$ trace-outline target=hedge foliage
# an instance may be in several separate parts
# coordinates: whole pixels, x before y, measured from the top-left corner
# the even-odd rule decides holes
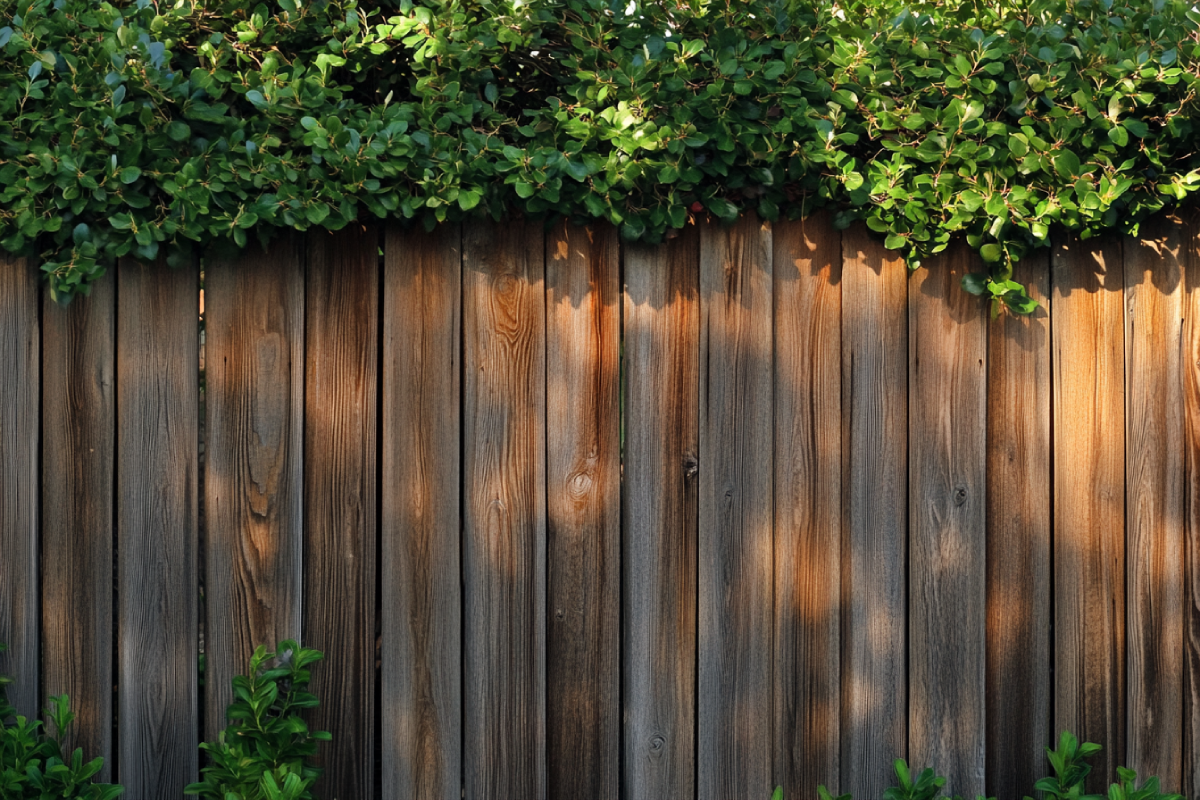
[[[1011,277],[1011,264],[1060,226],[1088,236],[1108,227],[1135,233],[1138,221],[1200,187],[1200,145],[1195,134],[1200,67],[1200,15],[1181,0],[1040,0],[935,4],[841,0],[388,0],[0,0],[0,246],[40,258],[55,296],[67,300],[121,255],[187,257],[196,243],[269,237],[277,228],[339,228],[370,217],[410,218],[430,225],[475,214],[559,215],[612,221],[627,238],[659,241],[700,213],[731,220],[749,209],[770,220],[832,206],[838,226],[861,218],[914,267],[961,234],[978,250],[991,273],[967,277],[963,286],[1023,313],[1034,304]]]

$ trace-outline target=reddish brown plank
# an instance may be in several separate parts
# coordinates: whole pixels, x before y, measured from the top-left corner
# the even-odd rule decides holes
[[[441,225],[431,234],[389,226],[385,246],[383,358],[382,483],[382,679],[382,797],[421,800],[459,800],[462,790],[460,521],[461,229],[456,225]]]
[[[775,529],[775,606],[774,657],[775,731],[774,784],[784,786],[786,797],[804,797],[818,785],[835,786],[839,783],[840,603],[842,483],[841,400],[841,234],[831,227],[829,215],[822,213],[800,221],[775,224],[773,238],[775,458],[774,479]]]
[[[1083,740],[1101,744],[1105,750],[1096,760],[1088,785],[1094,792],[1115,778],[1115,768],[1125,755],[1125,712],[1124,373],[1122,248],[1118,238],[1057,241],[1052,253],[1053,317],[1052,333],[1054,486],[1055,731],[1070,730]]]
[[[463,552],[464,606],[464,794],[466,799],[520,798],[543,800],[546,796],[545,707],[545,567],[546,563],[544,238],[540,221],[512,221],[502,224],[482,222],[468,224],[464,233],[463,318],[464,353],[463,462],[464,487]]]
[[[689,799],[695,798],[695,689],[699,419],[699,235],[694,226],[663,246],[627,245],[624,251],[625,454],[622,517],[623,620],[622,679],[625,730],[623,741],[623,796],[630,800]]]
[[[1032,797],[1035,782],[1046,774],[1047,765],[1044,750],[1056,733],[1051,731],[1051,538],[1050,341],[1049,249],[1033,251],[1014,266],[1014,279],[1024,284],[1041,306],[1030,318],[1003,313],[988,324],[987,542],[987,797]]]
[[[277,238],[266,253],[254,246],[238,256],[210,259],[205,269],[206,371],[205,549],[206,651],[206,739],[213,742],[226,723],[225,709],[232,700],[231,678],[245,672],[256,645],[272,647],[281,640],[300,636],[302,560],[302,516],[304,376],[304,262],[299,236]]]
[[[325,653],[325,660],[313,673],[312,689],[322,704],[312,713],[310,728],[333,732],[333,740],[322,749],[324,773],[316,791],[320,796],[344,800],[372,797],[375,684],[375,646],[376,458],[379,290],[378,235],[376,229],[355,227],[335,233],[315,232],[308,237],[305,326],[304,519],[304,579],[303,612],[304,644]]]
[[[39,710],[38,598],[39,594],[38,533],[38,507],[39,301],[36,272],[26,260],[0,252],[0,361],[5,373],[0,385],[0,581],[0,642],[8,646],[7,652],[0,653],[0,673],[15,680],[7,689],[8,698],[19,714],[33,719]]]
[[[1184,758],[1182,779],[1179,791],[1189,797],[1200,796],[1200,669],[1200,212],[1193,208],[1185,211],[1182,231],[1185,275],[1184,315],[1185,319],[1182,347],[1183,397],[1185,408],[1185,482],[1186,525],[1185,538],[1186,562],[1186,580],[1184,588],[1185,640],[1185,691],[1183,752]]]
[[[619,385],[620,331],[620,264],[616,229],[610,225],[578,226],[563,221],[548,237],[546,255],[547,566],[547,758],[549,798],[565,799],[619,797],[620,731],[620,408]]]
[[[52,696],[67,693],[76,719],[64,750],[83,749],[85,759],[105,757],[100,779],[107,780],[112,776],[113,668],[113,468],[115,456],[115,338],[114,275],[108,274],[93,284],[89,296],[77,298],[65,309],[47,297],[43,311],[43,375],[42,566],[43,704]]]
[[[151,799],[177,797],[181,787],[196,779],[198,766],[198,650],[197,499],[198,457],[198,272],[194,263],[176,269],[125,261],[119,265],[117,331],[117,470],[119,778],[128,796]]]
[[[1177,220],[1161,215],[1142,224],[1138,239],[1127,237],[1124,244],[1125,307],[1125,418],[1126,564],[1128,652],[1127,745],[1126,765],[1144,775],[1157,775],[1170,792],[1180,785],[1182,774],[1180,732],[1182,728],[1183,682],[1184,452],[1183,447],[1184,413],[1181,357],[1183,300],[1180,229]]]
[[[697,796],[705,800],[733,797],[767,797],[771,791],[773,743],[773,655],[772,330],[772,242],[770,225],[748,214],[730,228],[709,224],[701,228],[701,348],[699,538],[699,599]]]
[[[841,594],[843,612],[842,669],[841,790],[857,797],[878,797],[893,780],[890,767],[894,758],[907,756],[906,602],[907,373],[908,369],[907,276],[903,262],[871,238],[865,228],[858,224],[843,232],[842,310],[844,505]]]
[[[980,268],[964,242],[931,260],[910,279],[909,306],[909,756],[914,767],[935,766],[953,792],[970,798],[984,794],[986,597],[983,576],[986,570],[986,442],[987,312],[982,304],[959,286],[963,275]]]

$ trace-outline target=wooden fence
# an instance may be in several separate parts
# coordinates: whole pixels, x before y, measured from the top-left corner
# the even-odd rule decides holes
[[[204,266],[205,335],[203,385],[197,319],[200,265],[175,271],[126,263],[65,311],[44,298],[30,264],[0,263],[0,634],[17,707],[30,714],[51,694],[68,692],[81,718],[73,741],[107,759],[132,800],[174,799],[198,771],[197,741],[221,728],[229,684],[255,644],[294,635],[327,654],[315,673],[314,727],[331,730],[322,798],[454,800],[765,800],[782,783],[790,800],[812,796],[819,781],[864,800],[880,796],[895,755],[939,768],[955,793],[1017,797],[1049,770],[1041,750],[1064,727],[1105,745],[1098,779],[1126,762],[1191,795],[1200,794],[1200,223],[1165,219],[1146,226],[1142,240],[1061,241],[1018,265],[1043,307],[1032,319],[996,318],[957,285],[974,258],[962,249],[912,276],[860,228],[838,233],[821,216],[802,223],[698,225],[662,247],[621,245],[611,228],[474,223],[426,234],[372,229],[294,239]]]

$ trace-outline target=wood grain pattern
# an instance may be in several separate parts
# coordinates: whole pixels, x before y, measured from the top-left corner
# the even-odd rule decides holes
[[[545,346],[544,244],[540,222],[511,221],[505,224],[482,222],[469,224],[464,233],[463,328],[464,342],[463,473],[465,478],[463,560],[464,590],[464,787],[466,799],[519,798],[542,800],[546,797],[545,706],[546,497],[545,468]]]
[[[34,719],[39,709],[38,562],[39,341],[40,337],[38,314],[39,296],[35,269],[24,259],[0,253],[0,361],[5,373],[0,385],[0,643],[8,645],[8,651],[0,654],[0,673],[15,680],[7,689],[8,700],[20,714]]]
[[[619,797],[620,735],[620,426],[619,364],[620,354],[620,263],[616,229],[608,225],[581,227],[564,221],[548,236],[546,254],[547,566],[547,760],[549,797],[565,799]]]
[[[841,476],[841,234],[833,228],[828,215],[822,213],[797,222],[775,224],[773,234],[775,460],[774,475],[775,620],[774,639],[774,785],[783,785],[786,797],[801,797],[818,785],[837,786],[839,779],[840,620]]]
[[[987,756],[986,797],[1032,797],[1035,782],[1046,774],[1045,748],[1057,733],[1051,730],[1051,540],[1050,329],[1052,309],[1049,292],[1050,251],[1041,249],[1028,254],[1014,266],[1014,279],[1022,283],[1042,307],[1031,318],[1002,313],[988,324],[987,479]]]
[[[1183,773],[1179,737],[1182,726],[1183,674],[1184,481],[1182,352],[1183,285],[1180,226],[1176,220],[1161,216],[1142,224],[1138,240],[1127,237],[1124,243],[1125,317],[1126,449],[1125,453],[1127,630],[1128,634],[1127,765],[1144,775],[1157,775],[1165,787],[1178,787]]]
[[[1071,238],[1057,242],[1052,253],[1052,273],[1054,321],[1052,329],[1054,488],[1055,731],[1070,730],[1083,740],[1101,744],[1105,750],[1095,760],[1087,788],[1096,792],[1116,777],[1115,768],[1124,756],[1125,691],[1124,394],[1123,293],[1121,241],[1109,238],[1081,241]]]
[[[323,651],[326,659],[313,674],[312,690],[322,701],[310,718],[310,727],[335,733],[322,752],[325,772],[315,793],[331,800],[354,800],[372,797],[375,684],[376,504],[377,391],[379,294],[378,233],[374,228],[351,228],[337,233],[313,232],[308,239],[309,256],[306,291],[304,466],[304,645]]]
[[[841,789],[858,797],[880,797],[893,778],[889,766],[894,758],[907,755],[906,595],[906,522],[908,329],[906,271],[903,263],[870,237],[864,227],[857,225],[843,232],[842,322],[844,510],[841,591],[843,613],[842,666]]]
[[[749,214],[730,228],[706,225],[701,230],[701,349],[699,539],[699,600],[697,796],[702,799],[769,796],[772,788],[773,680],[771,657],[773,652],[772,335],[772,242],[770,225]]]
[[[178,797],[180,787],[196,779],[198,767],[198,577],[197,573],[198,385],[198,274],[195,263],[173,270],[161,264],[144,265],[125,260],[119,265],[117,331],[117,507],[119,666],[119,778],[129,796],[154,800]]]
[[[624,713],[622,796],[631,800],[692,800],[695,796],[695,690],[697,607],[697,546],[699,433],[699,234],[694,226],[661,247],[627,244],[624,253],[625,454],[622,517],[622,682]]]
[[[1191,208],[1184,214],[1182,236],[1185,289],[1183,314],[1185,319],[1182,347],[1183,397],[1185,408],[1185,503],[1186,507],[1184,612],[1185,616],[1184,663],[1185,695],[1182,748],[1184,756],[1182,781],[1177,791],[1189,797],[1200,796],[1200,212]]]
[[[252,247],[238,257],[211,259],[206,266],[206,451],[204,492],[206,531],[206,739],[213,742],[226,723],[225,709],[232,700],[231,678],[245,672],[256,645],[272,648],[283,639],[300,637],[301,625],[304,368],[304,259],[296,235],[274,240],[268,254]]]
[[[987,311],[983,304],[960,288],[962,275],[979,268],[972,253],[961,243],[934,259],[911,277],[909,301],[909,755],[914,766],[935,765],[954,793],[969,797],[984,794],[985,771],[986,598],[984,582],[978,578],[986,572]]]
[[[90,295],[63,308],[47,296],[43,307],[42,395],[43,455],[41,515],[43,521],[42,566],[43,707],[51,696],[67,693],[76,719],[63,751],[82,747],[85,759],[105,757],[100,779],[107,781],[112,776],[113,669],[113,470],[115,455],[115,277],[110,273],[92,284]]]
[[[461,229],[456,225],[442,225],[431,234],[388,227],[385,244],[381,526],[382,544],[382,797],[421,800],[460,800],[462,788],[461,759],[462,748],[460,531]]]

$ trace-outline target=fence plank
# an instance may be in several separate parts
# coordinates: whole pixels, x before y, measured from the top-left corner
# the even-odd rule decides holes
[[[773,570],[772,241],[770,225],[749,214],[729,228],[708,224],[701,230],[701,358],[699,538],[698,762],[697,795],[703,799],[770,796],[773,750]]]
[[[1171,792],[1180,784],[1182,769],[1179,735],[1182,727],[1184,512],[1183,406],[1181,360],[1183,301],[1180,228],[1177,221],[1162,215],[1141,225],[1140,241],[1127,236],[1124,245],[1125,309],[1126,452],[1125,459],[1128,626],[1128,766],[1145,775],[1156,775]]]
[[[962,290],[959,282],[974,266],[972,253],[962,243],[942,254],[912,277],[909,298],[909,343],[910,347],[909,484],[909,754],[914,766],[935,765],[955,794],[983,796],[985,772],[986,597],[983,576],[986,568],[986,404],[987,312],[980,302]]]
[[[785,786],[785,797],[802,796],[818,785],[836,786],[839,779],[840,630],[841,467],[841,237],[824,213],[791,223],[776,223],[773,233],[775,459],[774,478],[775,528],[775,608],[774,655],[775,733],[774,784]]]
[[[1052,255],[1054,325],[1052,330],[1054,469],[1055,731],[1070,730],[1083,740],[1100,743],[1104,748],[1087,783],[1094,792],[1115,777],[1115,768],[1124,755],[1125,692],[1124,399],[1121,241],[1109,238],[1081,242],[1072,237],[1056,243]]]
[[[548,550],[547,713],[548,796],[566,799],[619,797],[620,733],[620,398],[619,393],[620,315],[619,247],[615,226],[580,227],[563,221],[548,238],[546,254],[547,362],[547,546]]]
[[[119,265],[117,331],[117,507],[119,674],[119,777],[129,796],[151,800],[179,797],[180,787],[196,779],[198,766],[197,624],[198,620],[197,550],[198,406],[198,276],[195,263],[169,270],[162,264],[145,265],[126,260]]]
[[[460,520],[461,228],[445,224],[430,234],[389,226],[385,243],[383,388],[382,593],[382,797],[421,800],[460,800],[462,787]]]
[[[325,663],[314,672],[312,686],[322,705],[313,714],[311,728],[332,731],[335,738],[323,749],[325,773],[317,791],[320,796],[343,800],[372,797],[375,660],[376,453],[379,291],[378,236],[375,229],[310,234],[306,295],[304,465],[304,567],[303,624],[305,644],[325,652]]]
[[[16,681],[8,687],[8,698],[19,714],[34,718],[39,708],[38,571],[38,458],[39,348],[38,291],[36,273],[26,260],[0,252],[0,364],[4,365],[4,378],[0,382],[0,577],[0,643],[8,645],[8,651],[0,654],[0,673]]]
[[[206,267],[206,426],[205,497],[206,631],[206,738],[212,742],[225,725],[225,709],[232,699],[231,678],[245,673],[256,644],[271,648],[282,639],[299,637],[301,628],[304,353],[304,264],[298,236],[277,239],[266,254],[254,247],[239,257],[211,259]]]
[[[627,244],[624,253],[625,452],[622,518],[623,618],[622,667],[625,731],[623,743],[623,796],[631,800],[692,800],[695,796],[695,688],[699,423],[699,235],[693,226],[662,247]]]
[[[114,364],[115,348],[114,277],[111,273],[93,283],[89,297],[77,299],[64,309],[47,296],[43,311],[43,381],[42,564],[43,698],[68,693],[77,720],[67,737],[65,753],[81,746],[85,759],[105,757],[99,777],[106,781],[112,776],[113,669],[113,468],[115,456],[115,407]]]
[[[1005,313],[990,321],[988,346],[987,551],[987,788],[986,797],[1031,797],[1035,782],[1047,773],[1044,747],[1051,741],[1051,656],[1049,622],[1051,618],[1051,562],[1050,337],[1049,250],[1041,250],[1028,254],[1014,266],[1014,278],[1023,283],[1042,308],[1028,319]]]
[[[463,564],[465,625],[464,736],[465,797],[469,800],[542,799],[546,797],[545,728],[545,603],[546,525],[545,466],[545,340],[544,243],[539,222],[471,223],[464,235],[464,469],[465,487]]]
[[[905,667],[907,411],[907,274],[903,263],[870,238],[865,228],[857,224],[843,233],[842,320],[844,484],[847,493],[844,514],[841,601],[843,605],[841,790],[857,797],[880,796],[892,779],[889,766],[894,758],[907,755],[907,679]]]
[[[1185,282],[1184,310],[1185,322],[1182,349],[1185,416],[1186,577],[1184,602],[1185,626],[1185,691],[1183,752],[1184,758],[1182,781],[1178,791],[1188,797],[1200,797],[1200,210],[1193,208],[1185,212],[1183,235]]]

